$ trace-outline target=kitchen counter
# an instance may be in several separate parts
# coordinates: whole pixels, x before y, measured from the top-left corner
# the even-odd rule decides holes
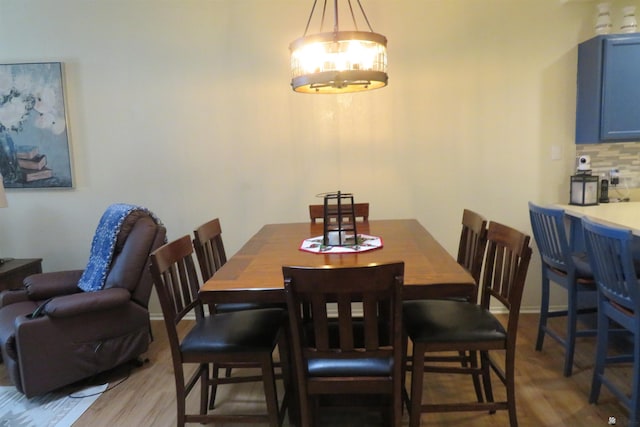
[[[583,235],[581,218],[585,216],[595,220],[615,226],[627,228],[631,229],[634,235],[640,240],[640,202],[621,202],[617,203],[607,203],[591,206],[582,206],[563,204],[555,205],[560,208],[564,209],[566,217],[569,221],[570,245],[573,251],[585,251],[585,246]]]
[[[621,202],[619,203],[606,203],[593,206],[579,206],[563,204],[555,205],[558,207],[564,209],[566,214],[572,219],[571,224],[580,223],[579,219],[585,216],[606,223],[616,226],[628,228],[632,230],[634,235],[640,236],[640,202]],[[574,230],[572,225],[572,235]]]

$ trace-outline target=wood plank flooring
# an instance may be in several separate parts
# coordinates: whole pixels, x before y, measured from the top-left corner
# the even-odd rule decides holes
[[[593,366],[594,338],[580,338],[577,345],[573,377],[567,378],[562,376],[563,353],[558,345],[547,337],[542,353],[534,350],[538,315],[524,313],[521,317],[516,360],[517,407],[520,426],[587,427],[609,425],[609,417],[616,417],[617,425],[626,426],[628,422],[627,412],[603,386],[599,403],[591,406],[588,401]],[[154,320],[153,327],[155,339],[145,357],[150,360],[141,367],[119,369],[93,381],[108,378],[111,387],[120,380],[125,380],[104,394],[79,418],[73,427],[156,426],[176,426],[174,382],[171,359],[162,322]],[[483,412],[456,414],[427,414],[422,416],[421,426],[463,426],[480,427],[509,425],[505,410],[492,415]],[[470,379],[441,374],[427,374],[425,381],[425,399],[443,399],[458,398],[464,394],[474,399]],[[220,390],[218,400],[228,411],[240,408],[252,410],[262,408],[262,393],[260,384],[234,384]],[[352,414],[341,412],[324,411],[321,426],[341,427],[381,425],[374,414]],[[630,383],[631,367],[623,367],[615,369],[620,382]],[[9,385],[4,365],[0,365],[0,385]],[[493,384],[497,399],[502,395],[502,388],[497,379]],[[408,425],[408,417],[405,412],[403,426]],[[559,328],[563,325],[560,319],[555,319]],[[239,424],[216,424],[225,427]]]

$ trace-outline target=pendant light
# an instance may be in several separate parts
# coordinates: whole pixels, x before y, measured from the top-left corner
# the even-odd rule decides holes
[[[338,0],[334,0],[334,26],[332,32],[322,32],[327,10],[327,0],[325,0],[321,16],[319,33],[307,35],[318,1],[314,1],[303,36],[290,43],[292,76],[291,85],[294,91],[302,93],[329,94],[345,93],[377,89],[387,85],[387,37],[373,32],[360,0],[355,0],[370,31],[359,31],[353,7],[352,0],[342,0],[348,6],[355,30],[341,31],[339,27],[339,15]]]

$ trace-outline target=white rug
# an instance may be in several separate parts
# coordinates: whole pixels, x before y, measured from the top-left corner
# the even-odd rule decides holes
[[[104,384],[73,392],[70,397],[68,392],[54,392],[41,396],[28,399],[13,386],[0,386],[0,427],[69,427],[79,418],[86,409],[90,407],[109,384]]]

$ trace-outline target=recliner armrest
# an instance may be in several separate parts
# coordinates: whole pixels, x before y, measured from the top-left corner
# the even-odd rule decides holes
[[[83,270],[68,270],[62,271],[42,273],[31,275],[24,279],[24,285],[31,300],[44,300],[61,295],[67,295],[81,292],[83,291],[76,286],[82,274]]]
[[[13,289],[11,290],[7,290],[0,292],[0,308],[19,302],[28,301],[29,299],[26,289]]]
[[[131,295],[128,290],[120,288],[111,288],[93,292],[82,292],[75,294],[56,297],[45,303],[43,313],[51,317],[59,318],[74,316],[85,313],[111,309],[127,304],[131,299]]]

